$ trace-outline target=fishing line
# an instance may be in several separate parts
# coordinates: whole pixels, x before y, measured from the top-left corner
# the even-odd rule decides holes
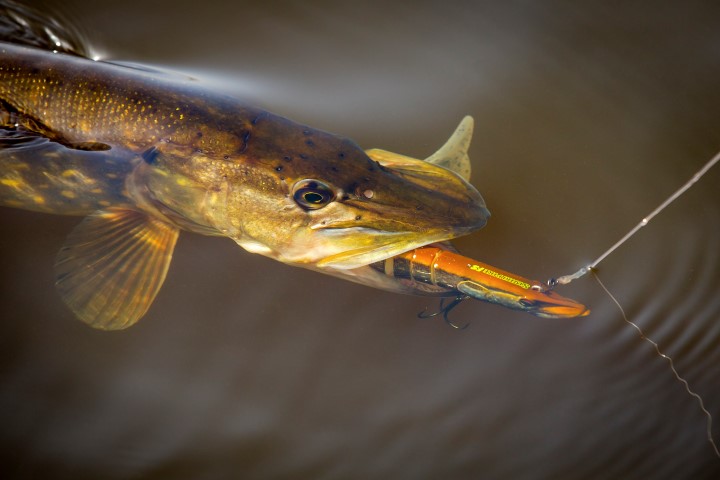
[[[638,232],[642,228],[646,226],[652,219],[679,197],[701,178],[711,168],[720,160],[720,152],[719,152],[711,159],[681,187],[671,195],[654,210],[646,216],[633,228],[625,235],[607,250],[591,263],[581,268],[573,274],[564,275],[557,278],[552,278],[548,280],[548,285],[553,286],[558,284],[565,285],[585,275],[593,269],[608,256]]]
[[[668,361],[669,366],[676,379],[683,384],[687,393],[696,399],[700,408],[707,419],[706,426],[707,440],[711,445],[717,457],[720,458],[720,453],[712,435],[712,426],[713,418],[710,412],[706,409],[702,397],[691,389],[688,382],[679,374],[675,367],[673,359],[661,351],[658,344],[646,336],[640,327],[635,323],[629,320],[624,310],[618,301],[603,283],[594,269],[590,269],[593,276],[600,286],[612,300],[618,308],[624,321],[635,329],[638,333],[641,339],[652,345],[658,355]]]
[[[641,339],[646,341],[653,346],[658,356],[667,360],[671,370],[678,381],[683,383],[688,394],[696,399],[700,408],[707,419],[706,430],[708,440],[718,458],[720,458],[720,453],[712,435],[712,416],[705,406],[702,397],[691,389],[688,383],[678,372],[671,357],[663,353],[656,342],[647,337],[638,325],[629,320],[622,307],[618,301],[604,285],[597,274],[596,266],[649,223],[652,219],[689,189],[713,167],[720,159],[720,151],[697,172],[684,184],[644,218],[634,227],[607,250],[591,263],[581,268],[574,273],[555,278],[549,279],[547,283],[551,288],[559,284],[565,285],[591,272],[598,283],[619,309],[624,321],[637,331]]]

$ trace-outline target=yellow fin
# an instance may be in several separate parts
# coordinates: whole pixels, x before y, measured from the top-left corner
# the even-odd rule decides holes
[[[472,116],[465,116],[454,132],[443,146],[432,155],[424,160],[425,162],[439,166],[454,172],[466,181],[470,181],[471,169],[471,163],[467,152],[471,142],[474,123]],[[364,151],[370,158],[385,166],[391,167],[407,168],[423,161],[410,157],[381,149],[374,148]]]
[[[64,301],[81,320],[96,328],[107,330],[119,330],[131,326],[143,316],[153,301],[164,280],[172,257],[172,253],[179,233],[178,229],[141,212],[127,209],[112,208],[93,213],[87,217],[71,232],[57,257],[55,267],[57,287]]]
[[[467,152],[471,143],[474,124],[474,119],[470,116],[465,116],[447,142],[437,151],[424,161],[446,168],[454,172],[467,181],[470,181],[471,169],[471,163]]]
[[[369,149],[364,151],[371,159],[376,161],[382,165],[392,168],[393,167],[402,167],[419,163],[423,161],[418,159],[404,155],[377,148]]]

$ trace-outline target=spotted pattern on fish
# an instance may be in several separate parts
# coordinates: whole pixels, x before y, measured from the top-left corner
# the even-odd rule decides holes
[[[392,279],[381,283],[351,271],[418,246],[462,235],[482,227],[489,214],[478,191],[452,172],[420,160],[384,153],[372,158],[350,139],[302,125],[202,87],[199,83],[153,74],[137,69],[0,43],[0,205],[59,214],[86,215],[67,239],[56,260],[56,284],[63,299],[79,318],[100,329],[123,329],[139,320],[150,306],[165,277],[180,230],[231,238],[244,249],[287,263],[394,290]]]

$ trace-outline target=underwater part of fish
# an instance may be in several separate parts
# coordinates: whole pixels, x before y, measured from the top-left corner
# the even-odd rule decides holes
[[[229,237],[245,249],[286,263],[374,284],[357,273],[346,273],[417,247],[467,234],[482,227],[490,215],[479,192],[459,175],[441,166],[455,161],[447,152],[423,161],[379,151],[365,152],[350,140],[302,125],[205,89],[190,81],[154,75],[140,70],[26,46],[1,43],[0,52],[0,205],[57,214],[86,216],[71,233],[56,259],[56,284],[63,299],[79,318],[98,329],[123,329],[143,317],[163,283],[180,230]],[[459,130],[471,128],[471,119],[466,119]]]

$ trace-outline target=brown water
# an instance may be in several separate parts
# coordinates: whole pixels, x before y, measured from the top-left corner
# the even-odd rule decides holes
[[[460,333],[435,320],[417,320],[417,312],[435,303],[423,298],[397,296],[284,265],[244,252],[229,240],[182,234],[166,284],[145,319],[126,332],[96,332],[73,318],[54,290],[52,264],[57,251],[78,219],[0,208],[0,326],[0,478],[146,479],[311,478],[555,479],[602,478],[644,479],[719,478],[720,465],[705,437],[705,418],[651,347],[639,339],[590,276],[559,290],[592,306],[592,316],[576,320],[542,320],[486,304],[466,302],[453,312],[453,322],[472,325]],[[425,158],[445,140],[463,114],[474,115],[473,180],[494,214],[485,230],[456,242],[465,254],[513,272],[542,279],[572,272],[595,258],[692,175],[720,146],[720,3],[701,2],[629,6],[622,2],[437,2],[283,2],[43,0],[35,5],[62,6],[62,14],[83,26],[93,45],[111,59],[148,63],[190,73],[275,112],[355,139],[359,144]],[[718,167],[601,265],[600,276],[637,323],[670,355],[715,416],[720,416],[720,172]],[[713,435],[720,437],[720,417]]]

